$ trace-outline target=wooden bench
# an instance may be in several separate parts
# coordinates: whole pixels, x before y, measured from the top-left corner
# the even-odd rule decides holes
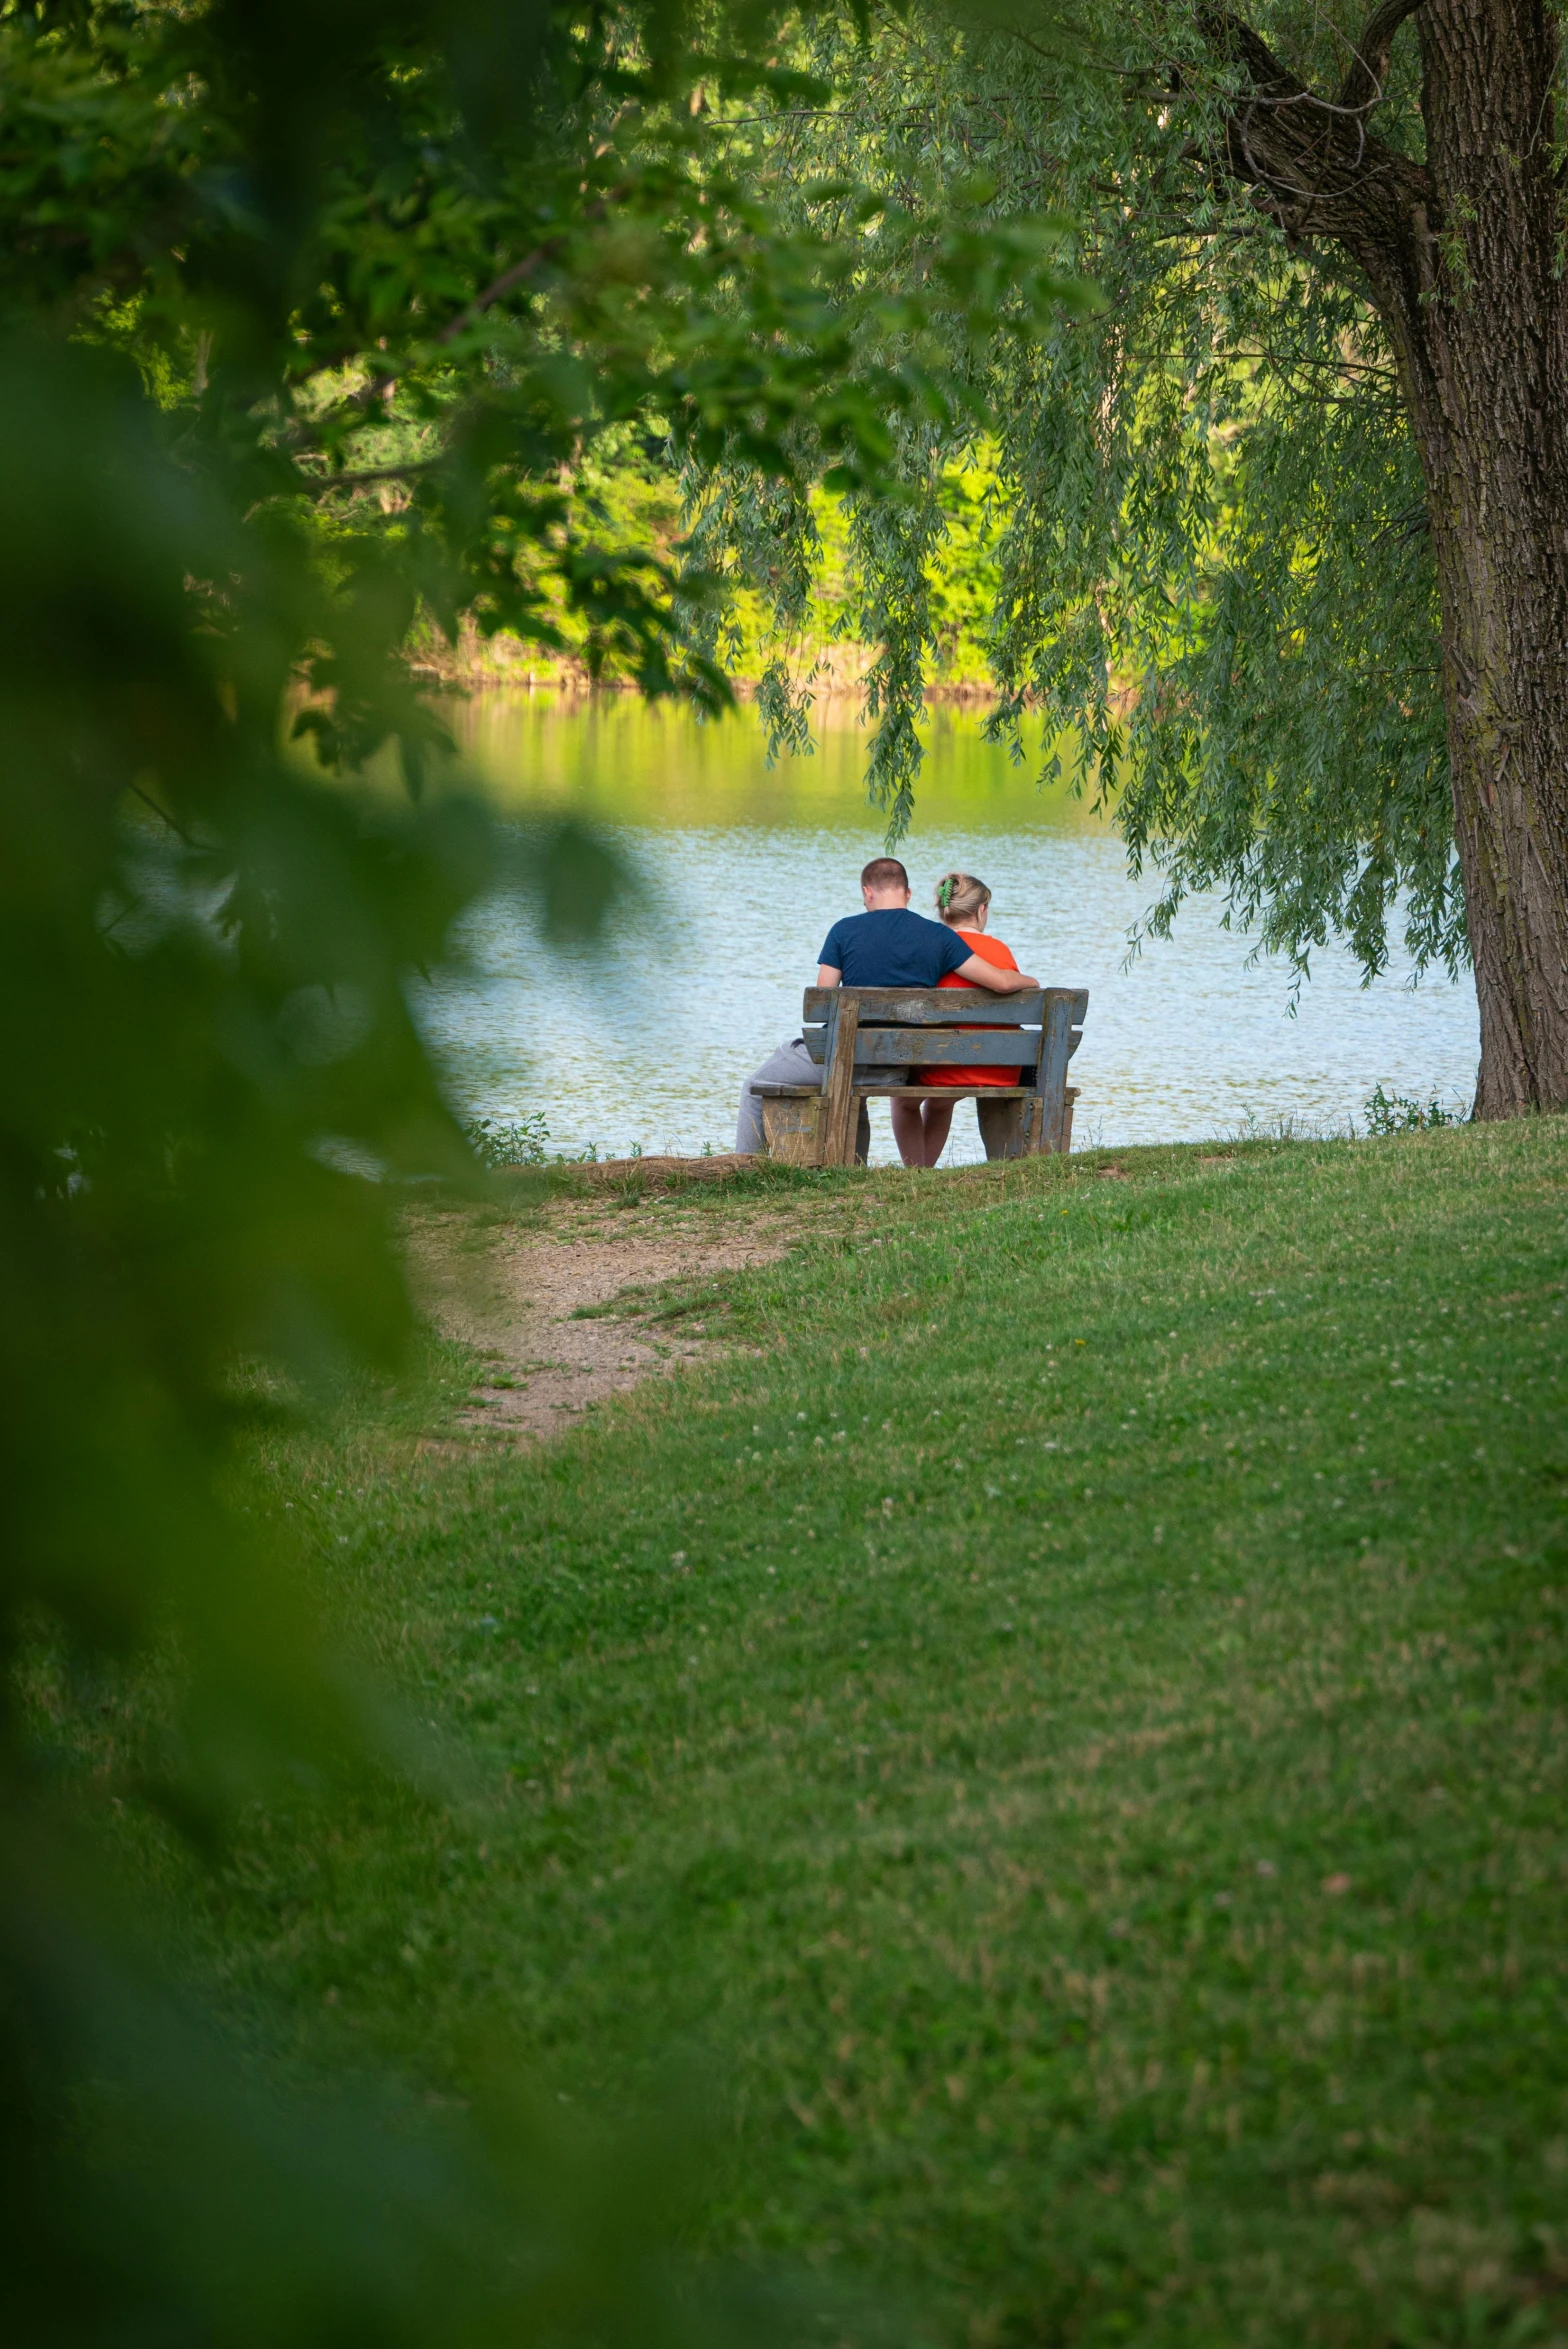
[[[822,1087],[759,1085],[767,1155],[785,1162],[831,1166],[853,1165],[860,1103],[871,1098],[974,1100],[988,1159],[1068,1151],[1076,1091],[1066,1085],[1068,1062],[1079,1044],[1088,991],[1049,987],[1001,997],[979,988],[913,989],[806,989],[803,1034],[812,1059],[824,1067]],[[941,1065],[1019,1067],[1022,1081],[1011,1086],[927,1086],[879,1081],[877,1071]]]

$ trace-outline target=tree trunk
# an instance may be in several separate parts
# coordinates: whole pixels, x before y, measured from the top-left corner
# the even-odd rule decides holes
[[[1482,1053],[1475,1114],[1486,1117],[1568,1105],[1568,313],[1558,251],[1560,206],[1551,163],[1554,43],[1541,0],[1443,0],[1422,12],[1423,104],[1438,217],[1446,225],[1436,295],[1422,310],[1428,384],[1412,400],[1440,585],[1447,720],[1456,828],[1481,1019]]]
[[[1553,178],[1555,33],[1542,0],[1386,0],[1369,21],[1344,90],[1333,105],[1314,98],[1235,17],[1199,18],[1245,69],[1250,94],[1231,119],[1224,161],[1293,237],[1333,238],[1360,264],[1396,354],[1423,469],[1441,604],[1443,670],[1456,832],[1482,1029],[1476,1116],[1568,1107],[1568,291],[1559,250],[1559,195]],[[1426,164],[1418,166],[1365,135],[1396,26],[1413,14],[1422,44]]]

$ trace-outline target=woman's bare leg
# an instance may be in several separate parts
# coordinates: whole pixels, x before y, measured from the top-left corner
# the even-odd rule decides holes
[[[955,1105],[951,1103],[928,1100],[921,1104],[924,1147],[924,1164],[928,1167],[936,1167],[948,1139]]]
[[[921,1113],[923,1104],[900,1099],[895,1096],[890,1103],[893,1136],[905,1166],[916,1167],[926,1165],[925,1136]]]

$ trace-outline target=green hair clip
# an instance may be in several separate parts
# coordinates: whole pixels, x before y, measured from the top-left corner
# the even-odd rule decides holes
[[[957,885],[955,877],[950,875],[944,878],[939,885],[936,895],[939,912],[945,915],[949,907]]]

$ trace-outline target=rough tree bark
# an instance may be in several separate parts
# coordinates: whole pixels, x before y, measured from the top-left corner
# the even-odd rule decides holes
[[[1544,0],[1384,0],[1365,25],[1343,88],[1331,96],[1309,90],[1244,22],[1227,11],[1200,10],[1199,27],[1239,80],[1218,161],[1295,240],[1332,240],[1350,254],[1364,276],[1395,353],[1421,462],[1441,601],[1443,668],[1456,833],[1480,1013],[1482,1049],[1475,1112],[1481,1118],[1568,1107],[1568,279],[1563,270],[1564,205],[1554,170],[1556,31]],[[1369,135],[1396,31],[1411,16],[1421,43],[1426,159],[1418,165]]]

